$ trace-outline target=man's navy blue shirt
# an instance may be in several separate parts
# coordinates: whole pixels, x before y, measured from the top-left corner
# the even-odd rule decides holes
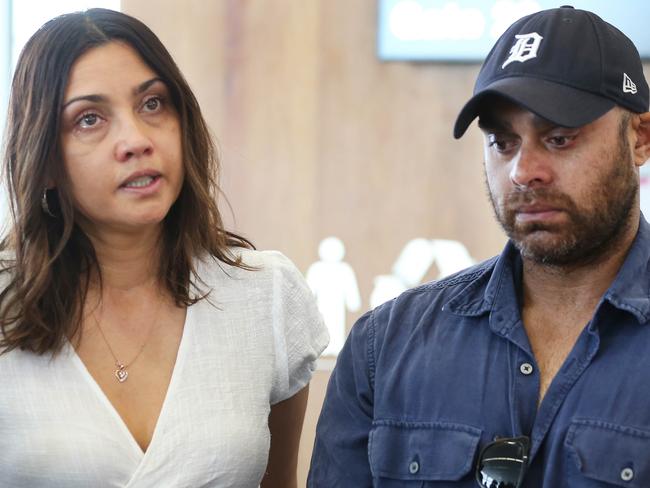
[[[552,382],[538,409],[539,373],[521,318],[519,301],[522,264],[519,253],[510,242],[501,255],[444,280],[420,286],[364,315],[354,326],[332,374],[317,429],[308,486],[314,488],[355,487],[475,487],[474,466],[479,449],[499,437],[529,436],[531,440],[531,461],[523,487],[650,487],[650,226],[641,217],[640,229],[623,265]]]

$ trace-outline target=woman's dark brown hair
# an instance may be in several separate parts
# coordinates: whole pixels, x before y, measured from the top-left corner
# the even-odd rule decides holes
[[[225,230],[216,203],[219,190],[217,183],[218,161],[214,146],[194,95],[170,55],[155,34],[140,21],[122,13],[104,9],[91,9],[85,12],[62,15],[46,23],[29,40],[19,58],[11,89],[4,152],[4,172],[10,200],[11,220],[9,232],[0,244],[0,250],[5,251],[0,277],[6,285],[0,294],[0,348],[5,351],[20,348],[40,354],[58,351],[67,339],[79,333],[83,305],[88,289],[90,272],[99,270],[96,254],[90,241],[75,221],[75,212],[68,179],[64,168],[60,139],[62,103],[70,72],[76,60],[90,49],[113,41],[124,42],[137,51],[142,59],[166,84],[180,120],[185,178],[180,194],[164,221],[161,249],[160,277],[178,306],[189,306],[201,298],[202,282],[194,267],[195,258],[210,256],[229,265],[245,267],[228,248],[235,247],[253,247],[248,240]],[[47,193],[47,201],[55,216],[47,215],[40,206],[45,187],[53,183],[56,189]]]

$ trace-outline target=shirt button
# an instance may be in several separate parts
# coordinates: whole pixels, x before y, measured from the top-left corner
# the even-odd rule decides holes
[[[634,478],[634,472],[630,467],[622,469],[622,470],[620,474],[620,478],[624,481],[630,481]]]
[[[522,363],[520,366],[520,372],[524,375],[530,375],[533,371],[533,366],[529,363]]]
[[[420,467],[418,462],[414,461],[409,464],[409,471],[411,474],[415,474],[419,471]]]

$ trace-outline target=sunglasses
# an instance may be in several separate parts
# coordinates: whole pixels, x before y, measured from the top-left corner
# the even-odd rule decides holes
[[[481,488],[520,488],[527,468],[530,445],[530,441],[527,436],[512,438],[500,438],[485,446],[480,453],[476,467],[476,480]]]

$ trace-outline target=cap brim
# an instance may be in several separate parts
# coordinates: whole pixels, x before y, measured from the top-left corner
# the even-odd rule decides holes
[[[471,123],[480,113],[484,100],[491,96],[499,96],[519,105],[545,119],[551,122],[564,127],[579,127],[595,120],[613,108],[616,103],[599,95],[545,80],[528,77],[509,77],[495,81],[474,95],[465,105],[457,118],[454,128],[454,136],[457,140],[464,134]]]

